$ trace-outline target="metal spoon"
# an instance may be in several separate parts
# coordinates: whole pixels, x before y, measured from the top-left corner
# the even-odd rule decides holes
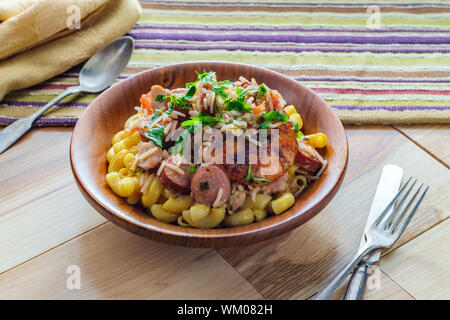
[[[121,73],[128,63],[134,48],[134,40],[130,37],[126,36],[117,39],[108,44],[97,52],[86,62],[81,71],[79,77],[79,86],[70,87],[63,92],[35,113],[28,117],[17,120],[6,128],[0,131],[0,154],[8,148],[30,129],[34,121],[55,104],[64,98],[69,95],[83,92],[90,93],[97,93],[102,91],[109,87]]]

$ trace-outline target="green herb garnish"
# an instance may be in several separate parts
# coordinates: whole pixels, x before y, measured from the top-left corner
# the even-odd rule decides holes
[[[246,181],[250,181],[251,180],[265,183],[270,182],[271,182],[271,180],[260,178],[254,177],[251,172],[252,165],[250,162],[247,175],[245,179]]]
[[[166,102],[169,97],[164,95],[157,95],[157,98],[156,96],[155,101],[160,102]]]
[[[162,114],[162,111],[160,110],[155,110],[153,115],[151,119],[152,122],[156,121]]]
[[[288,121],[288,116],[275,110],[273,110],[267,113],[261,115],[266,120],[260,124],[260,128],[265,129],[267,128],[270,122],[274,122],[279,121],[285,122]]]
[[[218,86],[212,85],[212,88],[214,92],[218,95],[222,97],[227,98],[228,96],[225,90],[226,90],[226,87],[222,86]]]
[[[190,166],[189,169],[189,173],[192,174],[195,172],[196,168],[192,166]]]
[[[193,117],[192,116],[190,120],[187,120],[181,123],[181,127],[186,127],[186,128],[190,133],[194,132],[194,127],[197,123],[197,125],[206,126],[206,125],[210,126],[214,126],[218,123],[224,121],[220,118],[218,117],[210,116],[202,111]]]
[[[238,100],[234,100],[228,102],[225,109],[228,111],[235,110],[242,112],[251,112],[252,110],[252,108],[248,105],[243,102],[243,101]]]
[[[198,79],[195,83],[190,83],[190,85],[195,84],[200,80],[205,84],[207,84],[211,85],[213,91],[219,96],[226,98],[228,98],[228,96],[226,92],[226,87],[221,84],[224,84],[228,82],[222,81],[223,82],[218,82],[214,80],[215,74],[215,72],[205,72],[201,74],[200,75],[197,71]]]
[[[183,146],[184,136],[182,135],[180,135],[176,140],[174,145],[172,151],[171,150],[172,155],[179,154],[183,155],[182,154],[184,153]]]
[[[146,133],[146,136],[154,143],[161,148],[162,148],[162,143],[164,136],[164,127],[158,127],[160,128],[156,128],[150,129],[148,133]]]
[[[258,88],[258,97],[263,98],[268,91],[264,84],[260,84]]]
[[[193,84],[189,86],[187,91],[184,96],[182,96],[178,98],[176,98],[176,102],[179,108],[184,109],[190,109],[190,106],[186,104],[188,104],[195,94],[196,92],[196,88],[195,84]]]
[[[237,88],[236,89],[236,93],[239,95],[234,99],[230,98],[225,101],[226,107],[225,109],[228,111],[234,110],[242,112],[251,112],[252,108],[244,102],[245,100],[246,95],[248,92],[248,90],[245,90],[239,87]]]

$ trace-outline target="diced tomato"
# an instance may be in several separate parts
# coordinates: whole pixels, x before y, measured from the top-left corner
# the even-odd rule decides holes
[[[149,114],[153,114],[153,109],[151,101],[151,94],[150,92],[146,94],[141,96],[140,100],[141,106],[142,108],[147,109],[148,113]]]
[[[279,103],[279,101],[278,96],[271,91],[270,92],[270,96],[271,94],[272,101],[274,108],[274,109],[278,109]]]
[[[203,85],[205,86],[203,87],[207,87],[206,88],[211,90],[212,89],[212,85],[208,83],[207,83]]]
[[[265,110],[265,102],[263,102],[257,106],[253,107],[252,110],[256,117],[262,116],[261,115]]]

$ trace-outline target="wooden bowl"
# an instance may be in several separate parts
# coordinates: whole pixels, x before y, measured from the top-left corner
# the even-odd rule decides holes
[[[118,226],[143,237],[171,244],[194,247],[222,247],[246,245],[264,240],[287,232],[309,220],[323,209],[333,197],[341,185],[346,168],[348,156],[348,147],[347,140],[342,124],[328,105],[317,94],[290,78],[276,72],[254,66],[227,62],[191,62],[161,67],[145,71],[127,79],[110,88],[97,97],[85,111],[77,123],[71,140],[70,155],[72,170],[76,181],[83,195],[95,209]],[[113,193],[106,182],[107,164],[106,154],[114,134],[123,128],[124,122],[135,112],[134,107],[138,105],[140,96],[148,91],[152,85],[159,84],[168,88],[184,87],[186,82],[193,82],[197,77],[195,72],[215,71],[219,80],[237,80],[241,75],[249,79],[254,78],[260,83],[264,83],[280,92],[288,104],[294,104],[302,116],[304,123],[302,130],[305,134],[324,132],[328,138],[328,145],[323,153],[329,165],[319,180],[312,182],[298,198],[295,204],[289,211],[246,226],[216,229],[203,229],[187,228],[169,224],[156,220],[139,207],[127,204],[125,200]]]

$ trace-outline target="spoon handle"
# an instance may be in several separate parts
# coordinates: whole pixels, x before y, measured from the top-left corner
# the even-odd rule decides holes
[[[36,112],[30,116],[26,118],[19,119],[7,127],[0,131],[0,154],[2,153],[15,142],[30,129],[34,121],[46,111],[55,104],[67,96],[73,94],[78,93],[82,91],[81,87],[75,86],[67,89]]]

